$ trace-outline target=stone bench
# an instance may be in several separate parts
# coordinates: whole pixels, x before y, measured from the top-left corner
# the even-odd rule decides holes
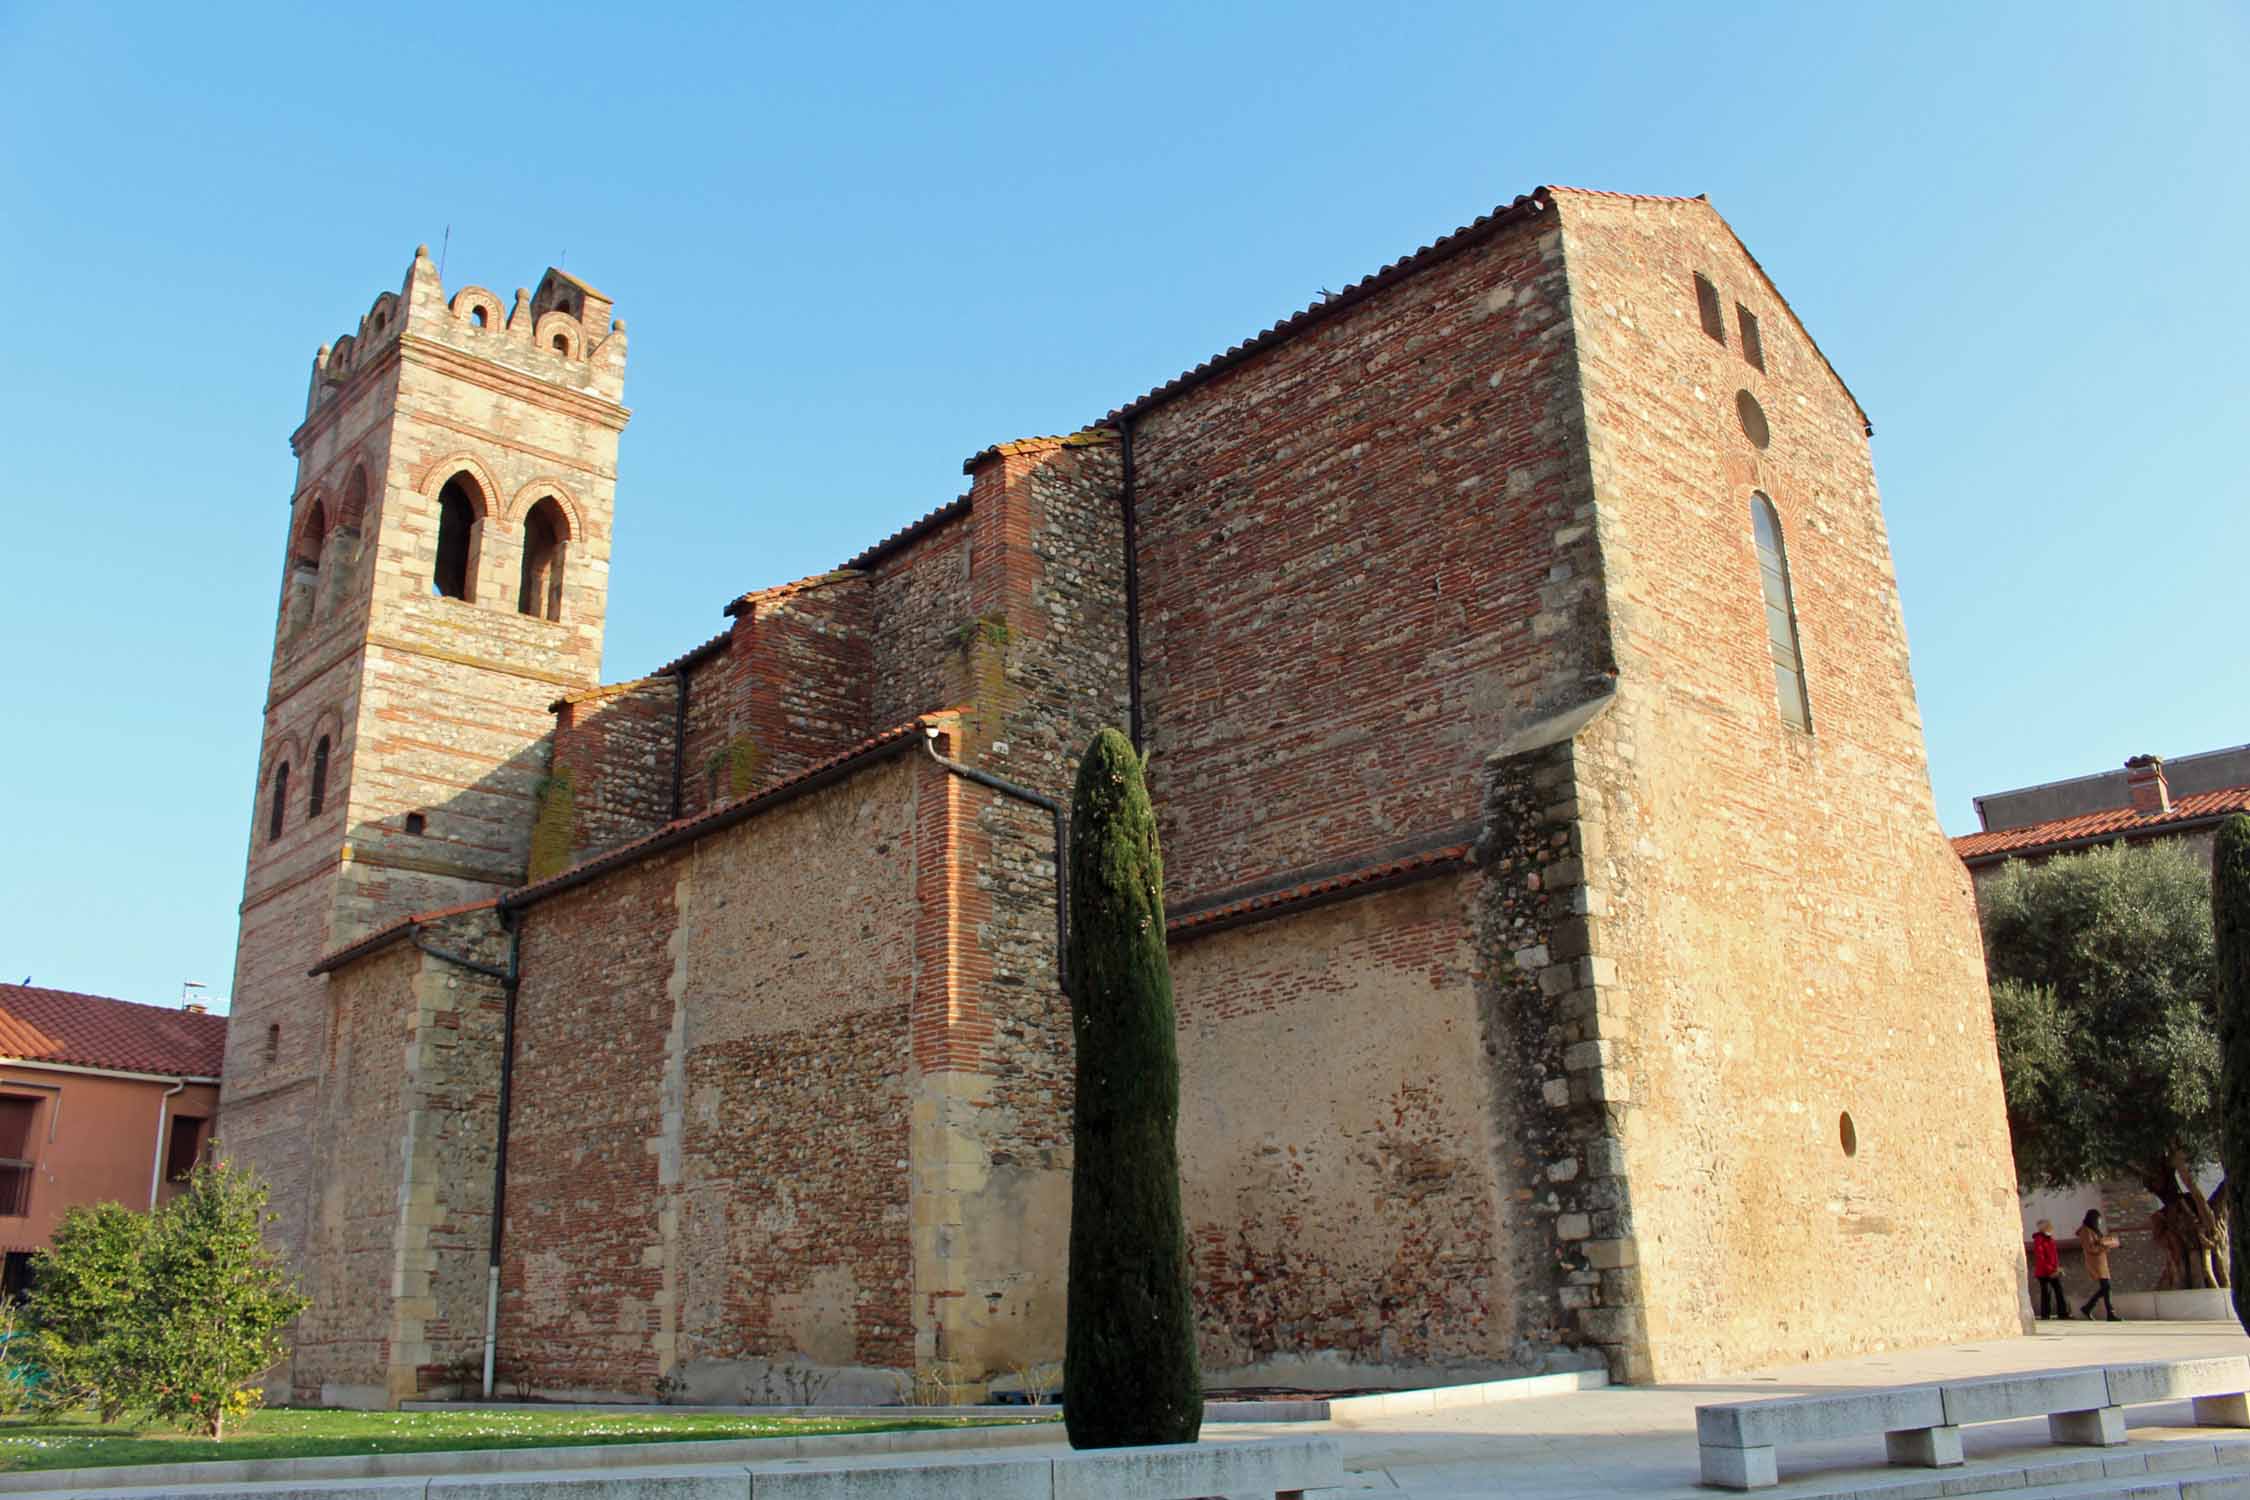
[[[1697,1407],[1697,1425],[1702,1483],[1738,1491],[1778,1484],[1776,1449],[1783,1444],[1822,1441],[1884,1433],[1888,1462],[1928,1468],[1962,1464],[1961,1426],[2046,1416],[2051,1442],[2109,1447],[2125,1442],[2124,1406],[2192,1398],[2197,1426],[2250,1426],[2250,1358],[2228,1357],[2007,1374],[1844,1394],[1805,1396]]]

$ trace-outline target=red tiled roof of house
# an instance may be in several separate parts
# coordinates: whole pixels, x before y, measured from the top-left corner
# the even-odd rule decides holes
[[[1951,840],[1957,853],[1963,860],[1975,862],[2013,854],[2024,854],[2131,838],[2153,833],[2173,833],[2238,812],[2250,811],[2250,785],[2218,789],[2179,797],[2165,813],[2143,814],[2128,806],[2067,817],[2019,827],[1964,835]]]
[[[183,1078],[217,1078],[221,1072],[227,1026],[226,1017],[24,985],[0,985],[0,1060],[38,1062]]]

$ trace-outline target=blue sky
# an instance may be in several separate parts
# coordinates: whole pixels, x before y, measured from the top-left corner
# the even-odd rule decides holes
[[[1965,832],[1975,792],[2250,740],[2243,592],[2250,495],[2243,457],[2250,319],[2250,12],[2238,5],[1524,6],[771,7],[118,7],[0,0],[0,349],[0,654],[10,732],[0,736],[9,832],[0,866],[0,977],[166,1002],[188,978],[228,987],[296,423],[312,354],[401,279],[416,241],[448,244],[447,285],[528,286],[557,259],[613,295],[632,332],[606,675],[635,675],[715,631],[732,594],[828,566],[958,492],[960,459],[992,441],[1075,426],[1539,182],[1711,196],[1787,293],[1871,415],[1942,818]]]

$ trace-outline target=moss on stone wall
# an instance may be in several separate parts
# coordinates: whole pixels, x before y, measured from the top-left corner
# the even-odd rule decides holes
[[[573,779],[569,769],[557,769],[540,782],[535,793],[535,813],[527,875],[528,880],[537,881],[559,872],[571,863],[576,837],[575,801]]]
[[[738,734],[730,739],[726,748],[728,783],[731,797],[740,797],[748,794],[754,787],[766,757],[764,752],[753,737],[747,734]]]

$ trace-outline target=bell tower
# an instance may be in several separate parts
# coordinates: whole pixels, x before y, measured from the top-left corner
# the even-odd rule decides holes
[[[313,1124],[330,1046],[326,981],[306,974],[318,958],[416,912],[486,899],[523,882],[556,697],[598,682],[626,350],[625,330],[601,292],[556,269],[508,302],[479,285],[445,293],[426,247],[418,247],[400,291],[381,294],[356,327],[315,354],[304,418],[290,439],[299,464],[289,508],[242,907],[222,1108],[229,1153],[271,1181],[280,1238],[295,1260],[307,1229]]]

